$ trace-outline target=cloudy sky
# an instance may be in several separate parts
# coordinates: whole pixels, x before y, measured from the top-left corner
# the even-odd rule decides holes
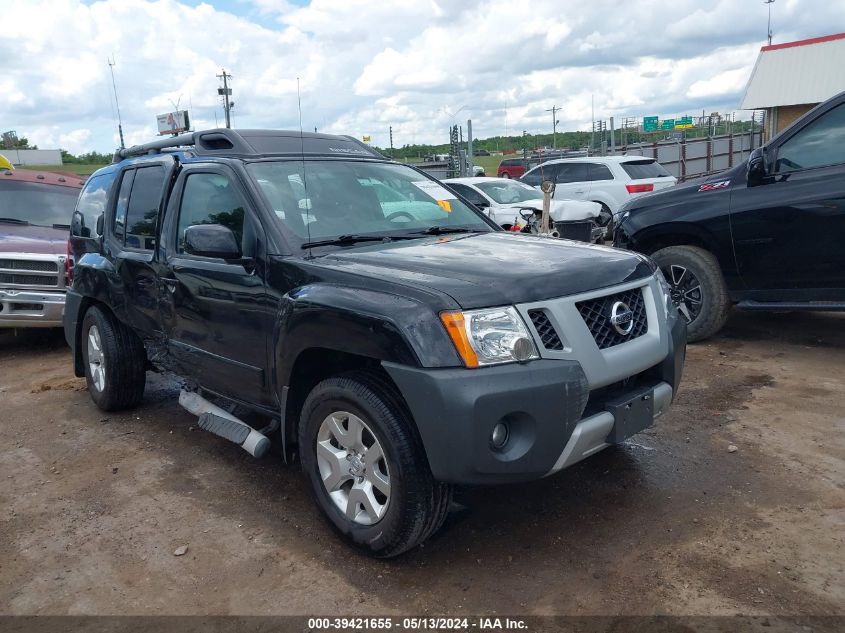
[[[112,58],[127,145],[151,139],[156,133],[155,115],[178,107],[192,111],[196,128],[208,128],[224,121],[216,76],[224,66],[232,75],[235,127],[298,128],[296,81],[300,77],[304,129],[372,136],[375,145],[386,146],[389,126],[393,126],[395,144],[446,142],[449,123],[472,119],[476,138],[514,132],[551,132],[551,105],[561,106],[559,130],[589,129],[592,97],[597,118],[734,111],[766,33],[766,7],[761,0],[269,0],[99,0],[6,0],[1,7],[0,131],[13,129],[42,147],[61,147],[72,152],[113,150],[118,145],[108,59]],[[829,34],[845,28],[845,2],[829,0],[776,0],[771,10],[775,43]]]

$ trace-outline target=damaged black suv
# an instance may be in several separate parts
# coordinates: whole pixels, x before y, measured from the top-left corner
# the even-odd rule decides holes
[[[446,518],[454,484],[490,484],[537,479],[566,467],[651,425],[670,406],[682,374],[686,335],[661,274],[647,256],[545,237],[507,234],[458,196],[418,170],[389,161],[351,137],[259,130],[209,130],[118,151],[115,162],[90,177],[71,223],[71,249],[76,264],[63,320],[77,375],[86,377],[91,396],[100,409],[111,410],[135,406],[142,400],[147,370],[174,372],[185,380],[179,403],[199,417],[199,425],[261,457],[275,441],[286,459],[298,454],[321,510],[347,540],[374,556],[396,556],[428,538]]]

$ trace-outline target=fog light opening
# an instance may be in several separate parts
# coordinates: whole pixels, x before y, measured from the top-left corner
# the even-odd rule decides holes
[[[490,439],[491,445],[495,450],[501,450],[507,444],[509,437],[509,429],[507,424],[499,421],[493,428]]]

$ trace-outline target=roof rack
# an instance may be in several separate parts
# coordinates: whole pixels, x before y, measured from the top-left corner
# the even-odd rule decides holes
[[[278,130],[234,130],[226,128],[216,129],[187,133],[117,150],[114,156],[114,163],[135,156],[160,153],[165,150],[190,149],[199,155],[221,155],[260,156],[269,154],[278,155],[310,155],[384,158],[381,154],[353,137]]]

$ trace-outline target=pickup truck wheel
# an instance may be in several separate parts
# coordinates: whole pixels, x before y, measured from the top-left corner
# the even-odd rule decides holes
[[[688,341],[693,342],[708,338],[722,328],[727,319],[731,303],[719,265],[713,254],[699,247],[685,245],[662,248],[651,255],[659,266],[671,288],[672,299],[682,317],[687,321]]]
[[[355,372],[324,380],[311,391],[303,406],[299,429],[299,443],[303,469],[308,477],[318,504],[333,526],[351,544],[371,555],[382,558],[396,556],[412,548],[427,538],[441,526],[446,517],[451,499],[451,486],[435,482],[429,469],[421,443],[411,420],[393,386],[373,374]]]
[[[92,307],[86,312],[83,320],[80,343],[89,393],[97,406],[106,411],[111,411],[133,407],[139,403],[144,393],[146,373],[146,357],[142,343],[132,331],[114,318],[111,314],[97,307]]]

